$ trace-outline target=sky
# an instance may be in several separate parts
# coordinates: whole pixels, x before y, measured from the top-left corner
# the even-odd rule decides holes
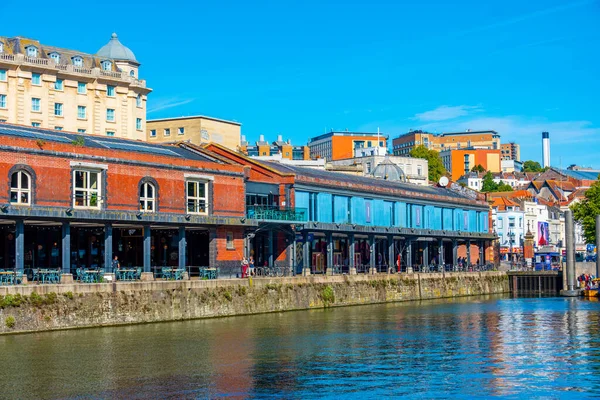
[[[0,35],[32,37],[46,44],[94,53],[116,32],[121,42],[132,50],[141,64],[140,75],[154,91],[148,96],[148,119],[201,114],[240,122],[248,141],[255,141],[261,133],[270,141],[280,134],[294,144],[305,144],[309,138],[331,130],[375,131],[379,128],[392,139],[414,128],[438,132],[492,129],[499,133],[503,142],[515,141],[521,145],[521,159],[541,161],[541,131],[550,131],[552,166],[576,164],[600,169],[600,0],[408,1],[399,0],[295,1],[149,1],[60,2],[60,19],[56,19],[57,5],[46,1],[30,0],[27,14],[16,1],[4,3]]]

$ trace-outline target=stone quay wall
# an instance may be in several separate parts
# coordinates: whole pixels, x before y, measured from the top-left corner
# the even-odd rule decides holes
[[[508,276],[502,272],[478,272],[472,273],[420,274],[315,276],[284,278],[232,279],[175,281],[121,282],[93,284],[26,285],[0,287],[0,334],[19,333],[183,320],[344,306],[505,293],[509,291]]]

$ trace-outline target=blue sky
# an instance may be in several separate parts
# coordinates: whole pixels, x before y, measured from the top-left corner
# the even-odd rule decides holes
[[[394,137],[412,128],[439,132],[469,129],[494,129],[502,135],[502,141],[519,141],[523,159],[541,160],[541,131],[550,131],[552,146],[552,164],[566,166],[572,163],[600,168],[600,39],[600,0],[412,1],[236,1],[102,2],[61,2],[57,20],[57,6],[46,1],[31,0],[26,11],[16,1],[4,4],[3,19],[0,35],[38,38],[43,43],[95,53],[116,31],[122,42],[133,50],[142,65],[140,75],[153,89],[148,102],[148,118],[202,114],[242,122],[242,132],[253,142],[261,133],[273,140],[278,133],[298,144],[329,129],[380,130]]]

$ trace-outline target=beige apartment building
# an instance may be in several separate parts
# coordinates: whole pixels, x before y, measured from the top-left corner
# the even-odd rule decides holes
[[[506,160],[521,161],[520,158],[520,145],[514,142],[509,142],[511,143],[505,143],[501,145],[502,160]]]
[[[139,79],[139,64],[132,51],[119,42],[117,35],[113,33],[110,41],[96,53],[92,54],[40,44],[39,41],[20,37],[0,37],[0,121],[16,124],[90,134],[145,140],[146,98],[151,91],[144,80]]]
[[[414,130],[400,136],[392,140],[392,151],[395,156],[408,156],[413,148],[423,145],[428,148],[440,152],[453,149],[461,149],[470,148],[500,150],[500,136],[497,132],[492,130],[486,131],[474,131],[468,130],[464,132],[432,133],[419,130]]]
[[[185,141],[198,145],[202,143],[213,142],[224,146],[235,151],[239,149],[241,141],[241,123],[199,115],[197,116],[181,117],[147,120],[147,141],[157,143],[169,143]]]

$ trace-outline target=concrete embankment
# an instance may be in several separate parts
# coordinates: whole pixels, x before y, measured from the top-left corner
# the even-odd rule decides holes
[[[29,285],[0,287],[0,334],[170,321],[320,308],[338,306],[344,306],[505,293],[509,291],[508,276],[502,272],[483,272],[479,273],[459,273],[433,274],[313,276],[307,277],[215,280],[165,281],[95,284]]]

